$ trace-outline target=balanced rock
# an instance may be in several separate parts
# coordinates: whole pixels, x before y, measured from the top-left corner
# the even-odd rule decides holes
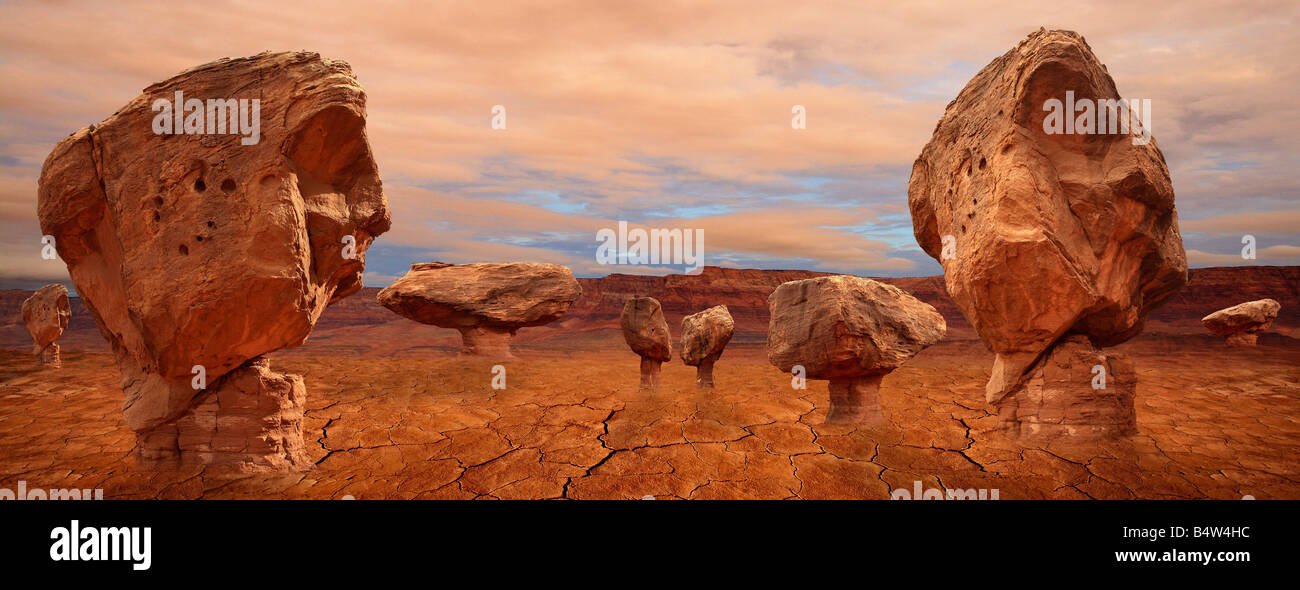
[[[1214,334],[1226,337],[1228,344],[1238,346],[1255,346],[1259,333],[1269,328],[1278,315],[1281,307],[1280,303],[1272,299],[1261,299],[1240,304],[1220,310],[1202,318],[1201,323]]]
[[[1147,314],[1186,285],[1188,275],[1168,168],[1149,129],[1133,123],[1139,111],[1119,106],[1120,96],[1112,79],[1081,36],[1073,32],[1039,30],[980,71],[949,106],[913,167],[908,193],[915,234],[920,246],[943,265],[947,291],[996,357],[993,375],[985,389],[988,403],[1016,405],[1027,378],[1066,334],[1082,334],[1098,347],[1122,343],[1140,332]],[[1033,410],[1019,402],[1019,412],[1002,413],[1006,430],[1019,431],[1015,418]],[[1064,134],[1050,116],[1062,116],[1053,101],[1059,101],[1072,121]],[[1080,420],[1096,414],[1084,412],[1072,415]]]
[[[734,321],[725,305],[719,305],[685,317],[682,322],[681,357],[685,365],[697,367],[697,387],[701,389],[713,388],[713,366],[734,334]]]
[[[30,297],[23,301],[21,308],[24,323],[34,342],[34,354],[39,364],[55,367],[61,366],[60,349],[55,341],[67,327],[71,316],[69,297],[67,289],[61,284],[52,284],[43,287]]]
[[[59,143],[45,162],[39,182],[38,213],[43,233],[51,235],[78,291],[113,350],[123,378],[125,423],[138,433],[140,458],[161,463],[226,464],[240,470],[277,470],[311,466],[301,442],[301,423],[284,419],[301,413],[301,378],[271,373],[262,354],[303,343],[327,305],[360,289],[366,251],[375,237],[389,229],[390,216],[365,131],[365,94],[347,64],[304,51],[220,60],[194,68],[152,86],[103,122],[77,131]],[[237,432],[249,445],[213,441]]]
[[[640,368],[641,378],[640,387],[650,389],[658,388],[662,363],[671,360],[671,339],[668,326],[660,304],[656,299],[649,297],[634,297],[626,302],[620,318],[620,323],[625,340],[631,349],[642,358]]]
[[[878,390],[883,377],[925,348],[939,341],[946,333],[946,321],[934,308],[891,285],[855,276],[839,275],[783,283],[769,297],[770,319],[766,353],[772,364],[786,372],[797,372],[796,367],[802,367],[806,378],[830,381],[830,406],[826,422],[878,424],[884,421],[878,402]]]
[[[459,265],[432,262],[413,264],[407,274],[379,292],[377,301],[399,315],[418,322],[458,330],[462,336],[462,355],[512,359],[510,345],[518,328],[542,325],[559,319],[583,292],[569,269],[560,265],[536,263],[483,263]]]

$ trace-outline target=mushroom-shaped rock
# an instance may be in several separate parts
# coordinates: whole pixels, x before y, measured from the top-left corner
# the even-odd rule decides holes
[[[212,61],[153,85],[101,123],[77,131],[59,143],[45,161],[38,189],[38,215],[43,233],[51,235],[79,293],[114,352],[123,379],[125,424],[137,432],[139,459],[157,466],[180,463],[224,464],[238,470],[276,470],[311,467],[301,436],[303,389],[301,377],[272,373],[263,354],[302,343],[328,304],[360,289],[365,252],[375,237],[390,228],[390,216],[365,131],[365,94],[348,65],[306,51]]]
[[[71,316],[68,290],[61,284],[53,284],[43,287],[30,297],[23,301],[21,308],[23,321],[34,342],[34,354],[39,364],[55,367],[61,366],[60,349],[55,341],[67,327]]]
[[[770,362],[783,371],[796,372],[795,367],[802,367],[806,378],[830,381],[830,406],[826,422],[878,424],[883,421],[877,397],[880,383],[884,376],[925,348],[939,341],[946,333],[946,322],[938,311],[894,286],[855,276],[839,275],[782,283],[769,297],[770,320],[768,333],[767,352]]]
[[[1259,333],[1267,329],[1278,315],[1281,307],[1280,303],[1272,299],[1261,299],[1240,304],[1220,310],[1202,318],[1201,323],[1214,334],[1225,337],[1228,344],[1238,346],[1255,346]]]
[[[1121,100],[1114,82],[1082,37],[1073,32],[1039,30],[981,70],[951,103],[913,167],[908,192],[915,235],[922,248],[943,265],[947,291],[997,358],[986,391],[987,402],[999,408],[1003,428],[1019,433],[1021,423],[1038,423],[1038,405],[1016,402],[1034,370],[1053,355],[1049,349],[1068,334],[1083,334],[1096,346],[1113,346],[1141,332],[1146,315],[1185,286],[1188,276],[1169,172],[1155,140],[1137,123],[1139,112]],[[1099,431],[1046,421],[1030,431],[1044,434]],[[1079,421],[1106,414],[1100,411],[1071,414]],[[1061,125],[1059,117],[1075,117],[1079,117]],[[1120,435],[1125,428],[1104,433]]]
[[[650,390],[659,386],[661,365],[671,359],[671,339],[668,326],[660,304],[656,299],[649,297],[635,297],[626,302],[621,315],[620,322],[625,340],[631,349],[642,358],[640,366],[641,379],[640,386]]]
[[[682,322],[681,357],[685,365],[697,367],[697,387],[701,389],[713,388],[713,366],[732,337],[734,330],[734,321],[725,305],[719,305],[685,317]]]
[[[510,347],[512,338],[519,328],[542,325],[560,318],[581,295],[581,287],[569,269],[560,265],[536,263],[484,263],[457,265],[438,262],[413,264],[407,274],[379,292],[378,301],[392,311],[413,321],[459,330],[463,343],[461,355],[497,358],[512,358]]]

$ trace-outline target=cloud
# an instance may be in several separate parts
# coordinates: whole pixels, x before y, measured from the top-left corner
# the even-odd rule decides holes
[[[1199,233],[1273,232],[1277,241],[1293,243],[1300,190],[1293,175],[1300,162],[1300,67],[1294,2],[1259,2],[1249,10],[1208,0],[1161,6],[1115,1],[1057,7],[1031,2],[872,4],[755,1],[620,3],[578,0],[566,2],[384,4],[321,2],[7,4],[0,44],[0,230],[6,244],[25,247],[40,237],[34,218],[35,184],[42,160],[57,141],[81,126],[101,121],[151,83],[220,57],[305,48],[349,62],[368,92],[368,131],[394,214],[393,230],[378,240],[369,262],[388,277],[421,256],[453,261],[532,260],[570,264],[584,274],[608,272],[593,261],[594,231],[622,219],[656,228],[669,224],[705,228],[709,263],[876,273],[934,272],[937,267],[917,256],[905,205],[908,170],[947,104],[979,69],[1040,26],[1075,29],[1085,35],[1126,96],[1153,99],[1153,128],[1171,169],[1185,232],[1199,248]],[[0,278],[42,271],[30,261],[0,258]],[[492,106],[507,107],[507,129],[490,129]],[[791,106],[807,109],[807,129],[790,129]]]
[[[1300,209],[1252,212],[1232,213],[1194,220],[1180,219],[1180,229],[1184,232],[1201,232],[1219,234],[1229,234],[1250,235],[1268,233],[1290,233],[1300,229]]]
[[[1247,266],[1260,264],[1264,262],[1271,262],[1275,264],[1294,265],[1300,264],[1300,247],[1289,245],[1276,245],[1259,249],[1256,253],[1256,260],[1243,259],[1240,253],[1227,254],[1217,253],[1209,253],[1198,250],[1187,250],[1186,253],[1189,264],[1193,266]]]

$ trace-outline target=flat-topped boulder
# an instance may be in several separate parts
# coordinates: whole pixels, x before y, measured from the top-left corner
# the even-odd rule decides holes
[[[1280,312],[1281,307],[1280,302],[1267,298],[1243,303],[1217,311],[1201,319],[1202,324],[1214,334],[1225,337],[1229,345],[1242,346],[1255,346],[1259,333],[1269,328]]]
[[[768,360],[782,371],[793,372],[801,366],[807,379],[830,380],[830,405],[826,422],[880,424],[883,420],[877,398],[882,378],[925,348],[941,340],[946,333],[946,322],[938,311],[896,287],[861,277],[840,275],[788,282],[781,285],[769,296],[770,320],[767,347]]]
[[[734,334],[734,322],[726,305],[720,305],[684,317],[682,322],[681,357],[685,365],[697,367],[697,387],[701,389],[713,388],[713,367]]]
[[[460,331],[463,339],[462,355],[511,358],[510,343],[519,328],[548,324],[561,317],[582,294],[581,288],[569,268],[560,265],[539,263],[482,263],[457,265],[438,262],[413,264],[407,273],[377,294],[378,302],[399,315],[418,322]]]
[[[51,284],[43,287],[22,303],[21,308],[23,321],[34,342],[33,352],[39,364],[54,367],[61,367],[60,347],[54,342],[67,328],[71,315],[70,303],[67,288],[61,284]]]

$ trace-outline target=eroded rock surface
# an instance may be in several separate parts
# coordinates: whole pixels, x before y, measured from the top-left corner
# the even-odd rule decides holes
[[[518,328],[543,325],[561,318],[583,291],[569,269],[561,265],[536,263],[485,263],[458,265],[433,262],[413,264],[407,274],[379,292],[377,301],[394,312],[414,321],[459,330],[463,339],[462,355],[512,359],[510,343]]]
[[[34,351],[38,364],[56,367],[61,366],[60,350],[55,341],[67,327],[71,316],[70,305],[67,288],[60,284],[52,284],[41,288],[30,297],[24,300],[21,307],[23,321],[34,342]]]
[[[620,319],[620,323],[625,340],[631,349],[641,357],[641,388],[656,389],[660,381],[661,364],[672,359],[671,338],[668,326],[660,304],[656,299],[648,297],[633,297],[625,303]]]
[[[941,340],[947,331],[943,316],[931,306],[890,285],[859,277],[840,275],[784,283],[769,296],[771,315],[767,345],[768,360],[783,371],[796,373],[800,366],[806,379],[830,380],[831,403],[826,422],[850,422],[878,424],[882,421],[877,395],[882,378],[925,348]]]
[[[681,357],[685,365],[697,367],[697,387],[702,389],[713,388],[713,367],[733,335],[735,325],[727,307],[722,304],[685,317],[682,322]]]
[[[1214,334],[1226,337],[1228,344],[1240,346],[1255,346],[1259,333],[1269,328],[1280,312],[1281,306],[1279,302],[1273,299],[1262,299],[1239,304],[1213,313],[1201,319],[1202,324]]]
[[[257,470],[304,466],[293,442],[257,447],[253,438],[300,439],[300,429],[269,408],[260,422],[241,432],[250,444],[245,450],[216,454],[194,441],[216,438],[220,423],[194,414],[204,399],[234,395],[256,408],[279,407],[282,387],[238,387],[238,393],[224,391],[242,379],[229,374],[269,352],[303,343],[326,305],[361,288],[366,248],[390,226],[389,212],[365,132],[365,94],[348,65],[305,51],[220,60],[194,68],[150,87],[108,119],[78,131],[59,143],[44,163],[39,185],[38,214],[43,232],[52,236],[82,299],[112,347],[123,376],[125,422],[140,436],[141,459],[163,462],[229,463],[239,469]],[[173,101],[179,92],[193,109],[175,131],[196,129],[201,120],[225,113],[229,130],[241,116],[260,125],[255,144],[241,133],[155,133],[160,101]],[[258,109],[211,109],[214,101],[258,99]],[[271,374],[268,382],[296,378]]]
[[[1061,437],[1101,438],[1115,434],[1125,435],[1137,432],[1134,405],[1136,375],[1132,363],[1121,355],[1104,353],[1082,335],[1069,335],[1049,348],[1045,358],[1034,366],[1020,391],[998,407],[1000,422],[1019,424],[1021,434],[1047,438]]]
[[[980,71],[949,106],[913,167],[908,196],[916,237],[922,248],[944,266],[947,291],[996,357],[993,375],[986,388],[986,400],[997,407],[1018,405],[1019,411],[1000,414],[1025,418],[1029,405],[1013,399],[1023,394],[1026,380],[1052,353],[1049,349],[1069,333],[1087,336],[1095,346],[1114,346],[1141,332],[1145,315],[1176,293],[1187,281],[1188,275],[1168,168],[1155,140],[1130,127],[1127,133],[1072,133],[1046,133],[1044,125],[1049,100],[1104,101],[1120,99],[1114,82],[1081,36],[1073,32],[1039,30]],[[1106,413],[1099,411],[1072,414],[1079,420]],[[1129,113],[1106,108],[1108,118]],[[1015,431],[1019,424],[1009,421],[1004,426]]]

